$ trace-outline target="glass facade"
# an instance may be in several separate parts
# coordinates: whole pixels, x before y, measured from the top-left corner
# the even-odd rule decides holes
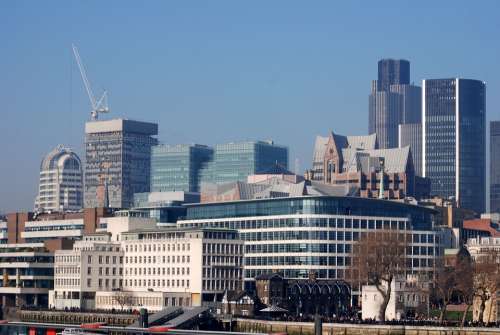
[[[247,142],[220,144],[215,146],[214,156],[214,160],[207,165],[207,169],[202,172],[202,182],[218,184],[239,181],[246,181],[248,175],[263,173],[278,164],[288,170],[288,148],[276,145],[271,142],[258,142]]]
[[[202,145],[159,145],[152,148],[151,165],[151,192],[181,191],[190,192],[200,192],[200,175],[201,171],[212,158],[213,153],[213,149]]]
[[[433,271],[436,257],[442,255],[444,239],[439,231],[433,230],[433,218],[435,213],[432,209],[395,202],[375,199],[324,196],[326,197],[307,197],[280,199],[267,199],[207,204],[187,204],[187,218],[178,222],[179,227],[204,227],[234,229],[238,230],[240,238],[245,241],[244,264],[245,279],[249,284],[258,275],[275,271],[283,273],[286,278],[294,279],[307,278],[311,270],[316,272],[320,279],[343,279],[346,270],[351,264],[351,254],[354,243],[364,234],[370,231],[386,229],[396,230],[407,235],[410,241],[407,250],[407,266],[409,272],[424,272],[429,273]]]
[[[500,213],[500,121],[491,121],[490,124],[490,212],[495,213]]]
[[[485,88],[484,83],[476,80],[458,79],[436,79],[434,80],[424,80],[424,94],[423,131],[424,137],[423,142],[424,176],[431,179],[431,194],[447,198],[452,197],[456,199],[460,207],[469,208],[481,213],[485,210],[485,108]]]

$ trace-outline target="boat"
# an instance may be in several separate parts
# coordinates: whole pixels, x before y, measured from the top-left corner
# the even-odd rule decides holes
[[[66,328],[61,332],[55,334],[58,335],[103,335],[99,333],[86,332],[88,331],[86,331],[81,329],[75,328]]]

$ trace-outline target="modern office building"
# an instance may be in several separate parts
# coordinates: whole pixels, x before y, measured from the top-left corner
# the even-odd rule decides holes
[[[288,148],[274,144],[272,141],[251,141],[245,142],[218,144],[213,148],[201,145],[162,145],[154,147],[152,151],[152,164],[151,187],[153,192],[177,191],[192,192],[201,192],[202,185],[217,184],[247,180],[247,176],[267,171],[277,164],[288,169]]]
[[[303,196],[299,197],[259,199],[213,203],[187,204],[187,219],[178,221],[179,228],[222,228],[238,230],[240,238],[245,241],[244,263],[245,285],[251,291],[255,277],[265,273],[278,272],[283,274],[285,278],[294,279],[308,278],[310,273],[317,273],[317,279],[344,279],[346,270],[351,266],[351,256],[352,248],[362,233],[384,229],[398,229],[413,235],[408,250],[408,273],[428,273],[434,270],[435,259],[443,254],[443,245],[446,240],[441,231],[434,228],[434,210],[427,208],[393,201],[355,197],[317,196]]]
[[[500,121],[491,121],[490,124],[490,213],[500,213]]]
[[[158,124],[123,119],[115,119],[113,120],[87,122],[85,128],[86,135],[85,140],[86,155],[85,170],[85,208],[100,207],[128,208],[133,204],[133,193],[150,192],[151,147],[157,144],[157,140],[154,136],[158,134]]]
[[[423,87],[422,144],[423,176],[431,178],[431,194],[447,198],[454,198],[459,207],[468,208],[480,213],[485,212],[486,194],[486,124],[485,83],[477,80],[452,78],[442,79],[423,80]]]
[[[212,158],[213,154],[213,149],[207,146],[195,144],[191,145],[190,144],[184,145],[160,145],[152,147],[151,164],[151,192],[166,192],[173,191],[196,192],[200,192],[200,172]]]
[[[410,62],[406,60],[400,59],[381,59],[378,63],[378,70],[377,91],[389,91],[390,86],[396,84],[408,85],[410,82]]]
[[[158,224],[175,224],[179,217],[184,217],[186,213],[186,208],[182,205],[185,203],[196,203],[200,202],[200,193],[177,191],[172,191],[170,192],[158,192],[138,193],[134,194],[134,204],[133,209],[148,213],[149,217],[155,219]]]
[[[377,139],[375,134],[364,136],[345,136],[332,133],[326,138],[317,137],[313,157],[313,170],[307,173],[308,179],[319,181],[325,184],[334,185],[342,185],[358,189],[358,195],[362,197],[393,199],[403,199],[410,196],[419,199],[429,196],[430,184],[428,179],[416,176],[410,147],[386,149],[377,149]]]
[[[0,244],[0,273],[2,277],[0,288],[0,296],[2,307],[17,307],[37,305],[36,306],[46,307],[48,302],[48,292],[53,286],[53,268],[54,264],[53,253],[47,249],[44,243],[17,243],[15,244]]]
[[[369,97],[369,126],[368,132],[371,134],[376,133],[380,148],[393,148],[397,147],[397,136],[398,126],[401,122],[402,98],[400,94],[387,91],[379,91],[375,90],[377,86],[376,82],[372,84],[372,91]]]
[[[421,88],[410,84],[410,63],[405,60],[383,59],[378,62],[378,80],[373,81],[371,91],[369,98],[369,120],[368,129],[369,133],[376,133],[379,146],[382,149],[398,147],[398,124],[419,123],[421,116]]]
[[[415,175],[422,176],[422,127],[421,123],[410,123],[406,124],[399,124],[398,139],[399,148],[403,148],[409,145],[413,161],[415,171]]]
[[[35,201],[35,211],[41,212],[46,211],[73,211],[80,210],[83,205],[83,178],[82,165],[80,159],[77,154],[70,149],[60,145],[45,156],[41,163],[40,168],[39,191]]]
[[[220,144],[216,145],[214,149],[214,157],[202,174],[202,182],[217,184],[238,181],[246,181],[248,176],[263,172],[272,168],[276,163],[288,170],[288,148],[283,146],[277,145],[270,141],[251,141],[249,142],[244,142]]]

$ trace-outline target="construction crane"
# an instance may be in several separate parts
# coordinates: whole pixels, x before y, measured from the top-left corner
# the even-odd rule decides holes
[[[93,92],[87,77],[86,72],[80,57],[77,47],[73,43],[72,47],[73,51],[83,82],[92,107],[91,116],[91,121],[97,121],[99,114],[104,113],[109,113],[108,103],[107,98],[107,93],[106,89],[97,101]]]

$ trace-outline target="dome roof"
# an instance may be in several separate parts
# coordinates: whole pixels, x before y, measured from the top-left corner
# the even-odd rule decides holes
[[[40,171],[49,170],[55,169],[59,167],[63,168],[80,169],[81,167],[81,163],[80,159],[77,154],[70,149],[62,145],[58,145],[55,149],[48,153],[42,161],[40,167]]]

